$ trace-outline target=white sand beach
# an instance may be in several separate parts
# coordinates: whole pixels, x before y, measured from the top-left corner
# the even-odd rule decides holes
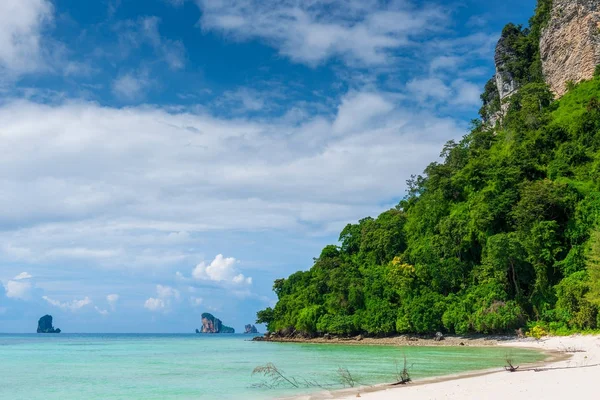
[[[444,399],[463,400],[487,399],[492,400],[535,400],[539,399],[550,400],[563,400],[575,396],[581,399],[600,399],[599,387],[600,379],[600,365],[600,336],[577,336],[543,338],[539,341],[531,340],[517,340],[500,343],[499,346],[535,348],[562,355],[561,360],[534,366],[524,366],[512,373],[500,368],[496,371],[440,379],[433,381],[421,381],[402,386],[381,386],[377,388],[356,388],[332,394],[330,398],[345,399],[354,399],[358,397],[369,400],[395,400],[400,399],[423,400],[440,400]]]

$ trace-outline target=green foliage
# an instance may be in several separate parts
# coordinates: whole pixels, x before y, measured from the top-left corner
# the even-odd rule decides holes
[[[539,76],[537,39],[549,16],[551,0],[540,0],[529,30],[512,25],[506,28],[512,48],[520,55],[512,67],[522,83],[518,92],[513,95],[503,125],[492,128],[474,122],[471,133],[458,142],[447,142],[441,153],[443,161],[430,164],[422,175],[412,177],[407,183],[407,195],[396,207],[375,218],[366,218],[343,228],[338,244],[325,247],[310,269],[276,281],[273,287],[278,299],[276,306],[259,312],[257,322],[267,323],[269,331],[291,328],[312,333],[388,335],[398,333],[430,333],[438,330],[463,334],[507,332],[527,325],[531,336],[599,328],[600,285],[600,144],[600,78],[576,84],[557,102]],[[497,93],[490,82],[482,96],[486,113],[496,109]]]
[[[587,271],[589,278],[589,291],[587,294],[587,300],[593,304],[600,307],[600,232],[596,230],[592,232],[589,242],[589,246],[586,263]]]
[[[274,310],[270,307],[269,307],[264,310],[259,311],[257,312],[257,316],[256,323],[261,324],[266,324],[268,332],[274,330],[272,325],[275,319]]]
[[[542,326],[540,325],[534,325],[531,329],[526,332],[526,336],[531,337],[532,337],[539,340],[540,339],[544,336],[547,336],[548,334],[547,330]]]
[[[483,104],[479,112],[480,117],[485,121],[488,121],[493,115],[501,110],[501,102],[500,97],[497,86],[495,77],[492,77],[486,84],[483,92],[480,97]]]

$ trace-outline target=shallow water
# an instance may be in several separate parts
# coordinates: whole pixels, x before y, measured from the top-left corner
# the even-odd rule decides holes
[[[271,362],[289,376],[316,381],[332,389],[340,388],[337,370],[341,367],[347,368],[355,380],[362,384],[373,384],[394,381],[397,364],[402,365],[405,355],[414,379],[451,374],[473,370],[502,367],[508,353],[516,364],[539,361],[546,357],[542,354],[531,350],[494,347],[482,348],[359,346],[355,345],[252,342],[247,335],[213,335],[97,334],[61,334],[55,335],[22,335],[0,334],[0,399],[56,400],[71,399],[245,399],[270,399],[323,389],[289,388],[268,389],[260,385],[264,378],[250,374],[255,367]]]

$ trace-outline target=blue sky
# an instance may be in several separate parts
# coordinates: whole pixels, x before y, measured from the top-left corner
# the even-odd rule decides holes
[[[0,4],[0,180],[0,332],[32,332],[42,314],[50,313],[64,332],[194,332],[202,312],[210,311],[238,330],[255,319],[255,312],[274,303],[272,280],[309,267],[324,245],[335,242],[343,225],[394,206],[404,195],[407,179],[437,158],[444,142],[462,137],[477,114],[480,90],[493,73],[493,48],[502,28],[507,22],[525,23],[534,10],[535,0],[428,2],[395,0],[3,0]]]

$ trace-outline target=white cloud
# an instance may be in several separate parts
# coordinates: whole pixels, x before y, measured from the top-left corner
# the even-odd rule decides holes
[[[160,34],[159,26],[162,20],[155,16],[146,16],[133,20],[126,20],[118,22],[113,26],[113,30],[116,31],[119,37],[119,46],[116,54],[105,54],[110,57],[115,55],[124,59],[130,56],[132,50],[148,46],[154,51],[155,55],[153,62],[160,61],[166,63],[171,70],[179,70],[185,67],[186,59],[186,53],[185,48],[182,42],[178,40],[172,40]]]
[[[31,298],[31,292],[33,287],[31,282],[29,281],[33,276],[26,272],[22,272],[4,284],[5,293],[8,298],[12,298],[24,300],[27,300]]]
[[[188,232],[182,231],[178,231],[180,232],[170,232],[167,236],[168,241],[174,243],[185,243],[190,241],[191,237],[191,236]]]
[[[479,86],[467,81],[460,79],[453,81],[452,85],[455,93],[455,96],[450,103],[458,105],[471,106],[475,107],[481,104],[480,94],[482,90]]]
[[[104,309],[100,309],[98,306],[94,306],[94,309],[100,314],[104,316],[108,315],[109,313],[109,311]]]
[[[389,62],[393,50],[413,44],[409,38],[420,36],[426,32],[438,29],[447,18],[440,9],[427,6],[419,9],[411,6],[406,2],[392,2],[385,4],[372,0],[332,0],[322,3],[311,1],[299,2],[292,0],[222,0],[218,1],[206,0],[196,0],[202,12],[201,27],[205,30],[214,30],[222,32],[240,40],[260,38],[279,49],[280,53],[296,61],[315,65],[329,58],[339,56],[352,63],[356,62],[369,65],[382,64]]]
[[[432,100],[439,102],[446,101],[451,95],[450,89],[440,78],[426,78],[424,79],[413,79],[407,83],[407,89],[421,102]]]
[[[390,112],[394,109],[394,105],[380,94],[365,92],[352,93],[345,97],[338,108],[337,116],[333,124],[333,129],[335,133],[339,134],[351,131],[357,131],[364,130],[367,123],[372,122],[372,119]]]
[[[189,278],[187,278],[179,271],[177,271],[175,275],[176,280],[179,281],[184,282],[189,280]]]
[[[436,158],[443,143],[462,136],[465,130],[450,119],[437,118],[430,113],[404,109],[391,94],[367,90],[352,92],[342,98],[334,112],[318,114],[302,113],[291,122],[287,119],[255,120],[246,118],[224,119],[202,112],[173,111],[151,106],[113,108],[85,102],[69,102],[49,106],[26,101],[10,101],[0,105],[0,150],[5,156],[0,159],[0,180],[5,193],[0,198],[0,223],[7,228],[0,232],[0,253],[5,260],[29,263],[85,261],[108,268],[156,268],[168,266],[194,265],[203,252],[191,238],[206,232],[271,230],[298,231],[321,231],[332,224],[342,224],[380,211],[385,203],[402,196],[406,180]],[[33,148],[36,158],[28,157]],[[240,273],[228,276],[230,281]]]
[[[78,300],[74,300],[67,302],[62,302],[51,298],[47,296],[42,296],[43,299],[53,306],[58,307],[65,310],[69,310],[73,312],[78,310],[84,307],[93,304],[90,298],[86,296],[85,298]]]
[[[41,67],[42,61],[41,49],[42,35],[45,26],[52,21],[54,9],[51,2],[47,0],[1,0],[0,5],[0,73],[19,74],[31,72]]]
[[[22,272],[13,278],[14,280],[18,280],[29,279],[33,277],[32,275],[26,272]]]
[[[4,285],[7,297],[25,300],[30,298],[30,295],[32,287],[31,283],[27,281],[10,280]]]
[[[431,72],[435,72],[439,70],[448,70],[453,71],[465,61],[463,57],[442,55],[434,58],[430,63],[430,68]]]
[[[158,27],[160,20],[158,17],[143,17],[140,21],[142,32],[152,45],[159,56],[161,56],[171,69],[176,70],[183,68],[185,64],[185,49],[182,43],[183,42],[170,40],[166,39],[160,35]]]
[[[159,298],[149,298],[145,301],[144,306],[145,308],[151,311],[161,311],[165,309],[166,305],[164,300]]]
[[[252,283],[252,278],[250,277],[246,277],[242,274],[238,274],[233,277],[232,281],[237,284],[246,284],[251,285]]]
[[[198,307],[202,305],[204,300],[203,299],[203,298],[196,297],[192,296],[191,298],[190,296],[190,304],[194,307]]]
[[[176,299],[179,299],[180,295],[179,291],[169,286],[157,285],[156,288],[158,297],[163,298],[168,298],[172,297]]]
[[[117,77],[112,84],[112,91],[114,95],[123,100],[135,100],[143,97],[146,92],[152,83],[151,83],[146,72],[142,72],[136,73],[130,72]]]
[[[116,307],[116,305],[118,301],[120,296],[117,294],[110,294],[106,296],[106,299],[111,309],[114,311]]]
[[[407,89],[420,103],[428,103],[431,105],[437,105],[441,104],[471,107],[476,107],[481,103],[480,96],[481,88],[477,85],[462,79],[456,79],[447,84],[439,78],[431,77],[432,78],[414,79],[407,83]]]
[[[71,248],[55,248],[48,251],[45,255],[51,258],[59,258],[92,259],[96,258],[100,259],[105,258],[109,258],[113,257],[118,254],[118,251],[109,249],[93,249],[81,247],[73,247]]]
[[[255,90],[247,88],[239,88],[236,90],[230,91],[226,91],[217,102],[217,105],[227,109],[230,112],[260,111],[265,107],[265,102],[264,95]]]
[[[236,259],[231,257],[225,258],[222,254],[218,254],[215,258],[208,266],[205,262],[198,264],[192,272],[193,277],[198,280],[206,280],[229,283],[252,285],[252,277],[246,277],[242,274],[238,273],[234,266],[236,263]]]
[[[161,285],[156,285],[157,298],[149,298],[145,301],[144,306],[147,309],[154,312],[157,311],[161,311],[165,312],[169,311],[172,299],[178,300],[180,297],[180,292],[172,287]]]

